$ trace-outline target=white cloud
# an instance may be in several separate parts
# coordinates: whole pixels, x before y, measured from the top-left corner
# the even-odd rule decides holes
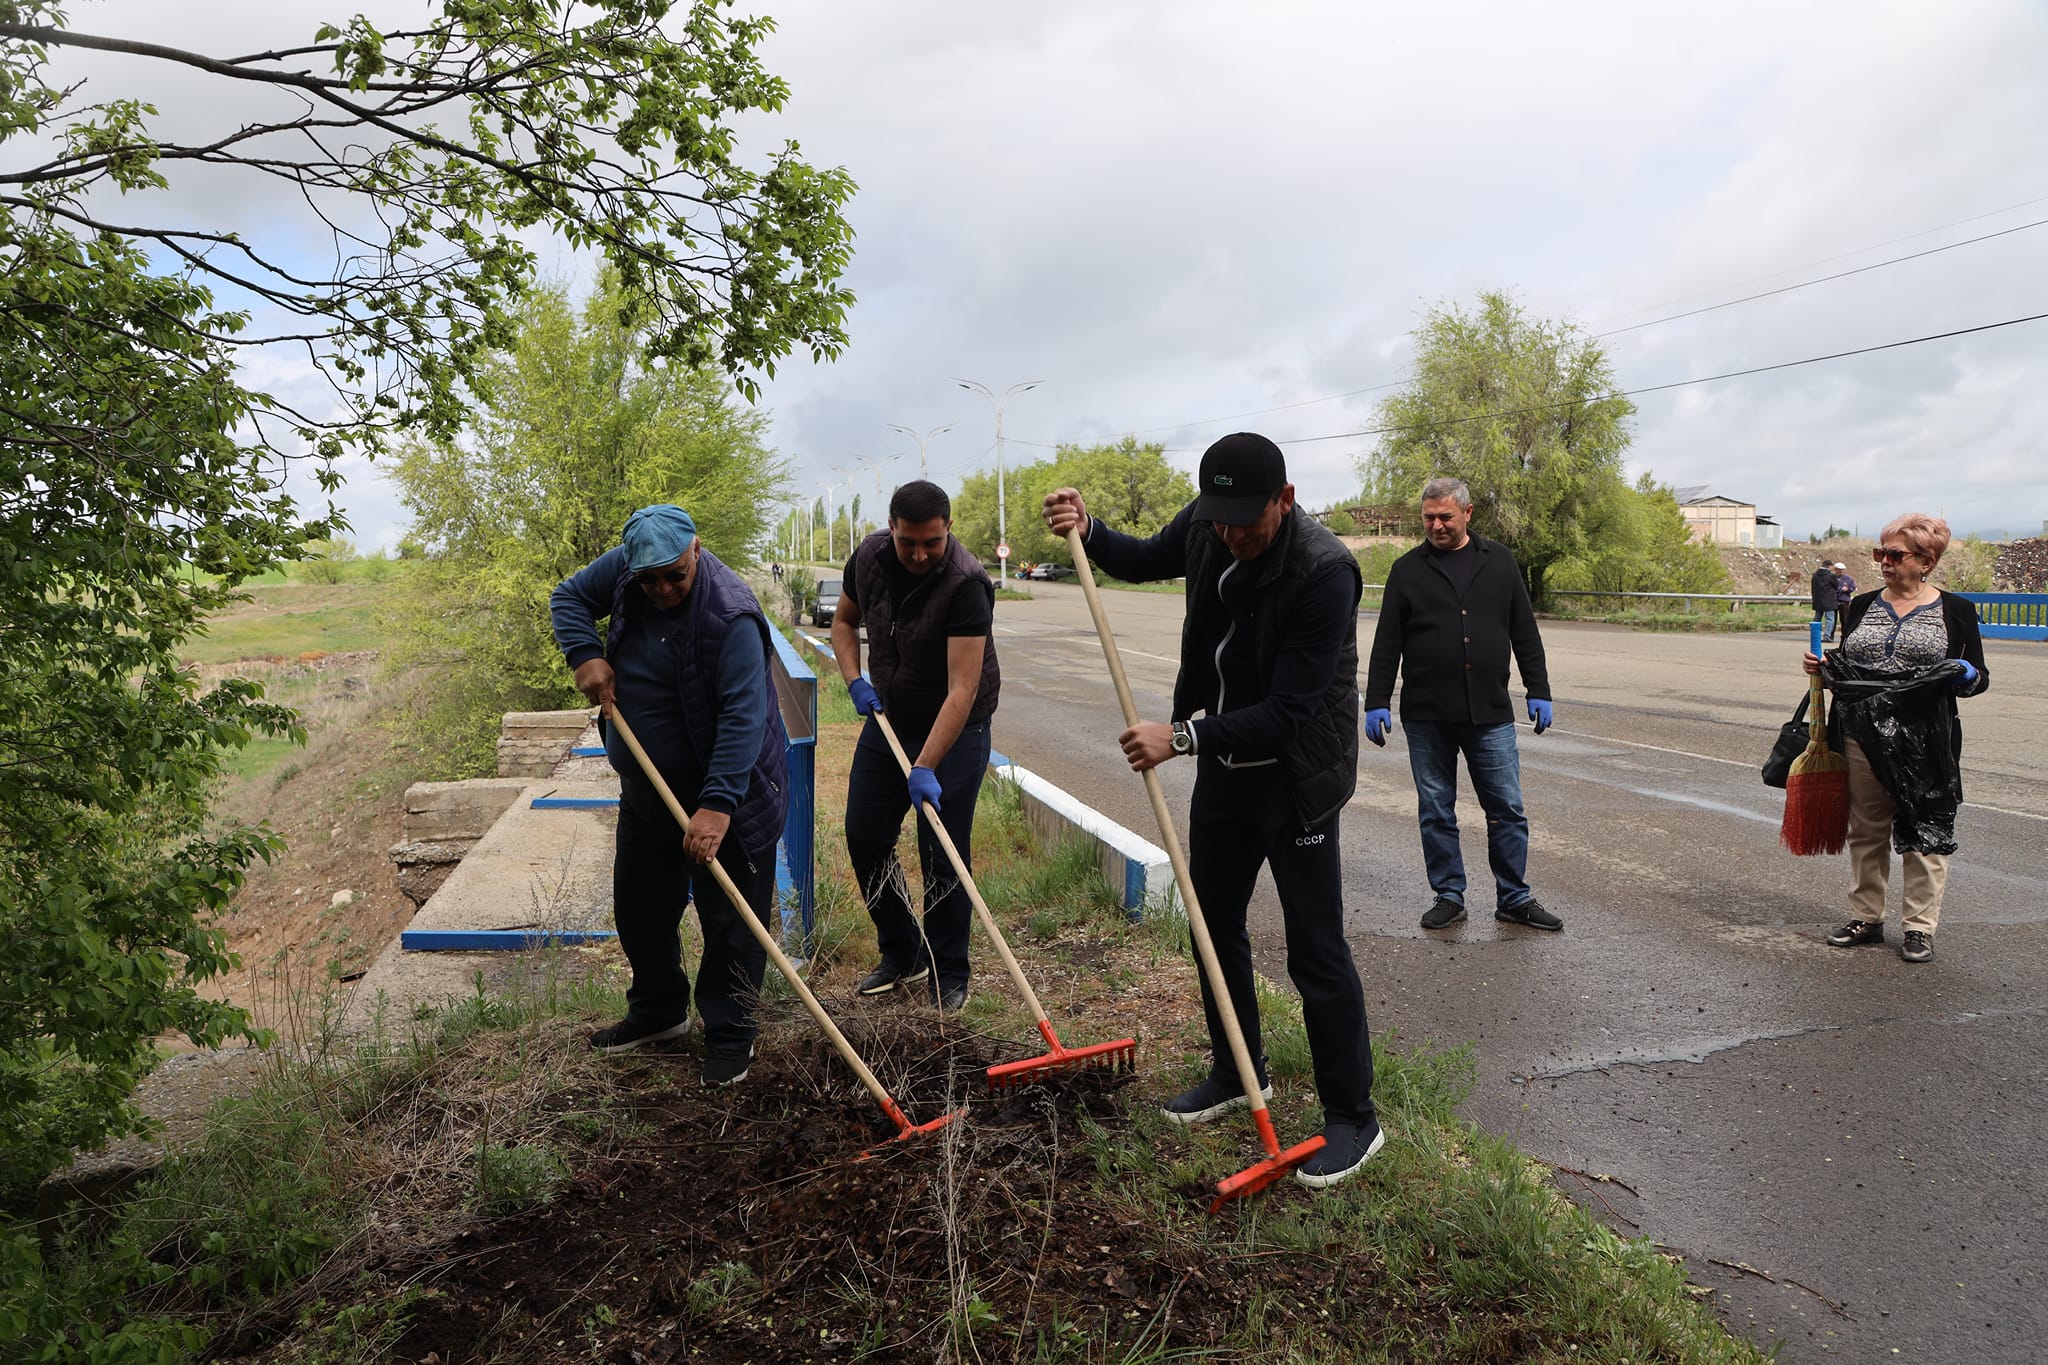
[[[1399,378],[1407,331],[1429,304],[1507,286],[1535,311],[1612,327],[2048,215],[2048,203],[1930,236],[1892,240],[2048,194],[2048,15],[2027,1],[1717,6],[1282,3],[1253,8],[1217,1],[1017,6],[767,0],[779,21],[764,58],[793,88],[787,111],[746,125],[759,148],[795,137],[813,161],[845,165],[859,183],[851,348],[837,365],[791,362],[765,391],[776,438],[814,484],[857,453],[902,453],[890,476],[914,469],[915,451],[885,424],[960,424],[930,447],[935,475],[949,481],[991,462],[992,414],[947,377],[1046,382],[1011,405],[1007,431],[1021,440],[1100,439],[1137,429],[1169,441],[1190,467],[1208,439],[1243,426],[1281,438],[1308,499],[1343,496],[1363,441],[1301,441],[1371,425],[1372,392],[1217,423],[1198,420],[1321,398]],[[1643,398],[1634,466],[1753,500],[1798,533],[1834,521],[1874,524],[1909,506],[1945,509],[1959,527],[2034,528],[2047,513],[2046,324]],[[1765,364],[2048,309],[2048,227],[1914,263],[1614,338],[1617,376],[1634,386]],[[120,0],[76,7],[79,26],[222,50],[302,37],[332,12],[304,4],[186,6]],[[395,506],[371,476],[345,495],[365,544],[388,543]],[[263,223],[262,205],[236,201],[222,209]],[[391,0],[384,17],[425,11]]]

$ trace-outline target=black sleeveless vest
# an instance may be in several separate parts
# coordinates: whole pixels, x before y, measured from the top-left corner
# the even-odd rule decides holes
[[[981,592],[993,597],[993,584],[979,562],[949,532],[944,561],[923,577],[914,579],[900,603],[892,598],[890,561],[896,554],[886,528],[864,538],[853,556],[854,591],[868,639],[868,675],[898,731],[921,734],[929,731],[949,693],[944,627],[953,593]],[[1000,675],[992,632],[985,645],[980,683],[966,723],[986,720],[998,707]]]

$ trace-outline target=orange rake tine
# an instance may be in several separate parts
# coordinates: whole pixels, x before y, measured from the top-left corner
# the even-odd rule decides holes
[[[1269,1154],[1267,1158],[1217,1183],[1215,1197],[1207,1210],[1213,1214],[1232,1200],[1257,1193],[1290,1174],[1327,1145],[1323,1135],[1318,1134],[1291,1148],[1282,1151],[1268,1111],[1262,1106],[1253,1112],[1262,1143]]]
[[[1135,1070],[1136,1039],[1129,1038],[1070,1049],[1062,1045],[1049,1024],[1042,1022],[1040,1026],[1053,1051],[1038,1057],[992,1066],[987,1069],[987,1081],[991,1090],[1009,1089],[1050,1079],[1068,1068],[1091,1069],[1118,1072]]]
[[[899,1128],[895,1136],[858,1154],[857,1160],[872,1160],[878,1152],[891,1148],[893,1144],[910,1142],[935,1132],[967,1113],[966,1107],[949,1111],[922,1125],[912,1125],[892,1098],[885,1098],[881,1104],[884,1112]]]

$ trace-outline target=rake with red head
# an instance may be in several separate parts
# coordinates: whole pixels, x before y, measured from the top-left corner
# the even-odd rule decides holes
[[[935,806],[921,801],[920,806],[927,823],[947,855],[978,916],[1024,1001],[1033,1012],[1038,1029],[1053,1050],[1038,1057],[990,1067],[986,1073],[990,1090],[998,1091],[1031,1084],[1076,1070],[1128,1071],[1135,1068],[1135,1039],[1128,1038],[1071,1049],[1063,1045],[945,827]],[[873,717],[907,777],[912,765],[886,716],[878,710]]]
[[[707,863],[718,885],[738,911],[739,915],[839,1054],[898,1130],[893,1141],[905,1141],[934,1132],[965,1112],[956,1110],[920,1126],[912,1123],[841,1032],[716,858]],[[639,742],[632,729],[614,705],[609,718],[679,824],[687,831],[690,817]]]

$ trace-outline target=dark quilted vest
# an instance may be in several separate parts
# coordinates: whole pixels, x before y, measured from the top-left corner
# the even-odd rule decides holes
[[[727,634],[737,621],[761,632],[764,649],[773,656],[770,627],[751,588],[707,549],[700,551],[700,569],[689,598],[688,641],[679,651],[678,683],[690,744],[700,766],[707,766],[716,740],[718,658]],[[732,817],[732,832],[750,857],[772,849],[782,835],[788,807],[787,740],[772,679],[765,668],[760,683],[767,696],[767,720],[747,790]],[[645,596],[634,589],[633,572],[623,569],[614,587],[606,650],[610,658],[624,632],[632,629]]]
[[[1355,630],[1346,633],[1335,670],[1317,711],[1282,752],[1282,767],[1294,796],[1297,816],[1305,828],[1320,822],[1341,808],[1355,790],[1361,712],[1357,678],[1358,658]],[[1296,508],[1287,517],[1262,570],[1260,604],[1256,609],[1255,661],[1262,688],[1268,687],[1302,584],[1340,564],[1351,576],[1354,604],[1362,593],[1362,578],[1355,557],[1334,534]],[[1190,530],[1187,560],[1187,612],[1184,622],[1181,664],[1174,695],[1174,719],[1188,719],[1199,706],[1198,669],[1211,666],[1200,641],[1220,637],[1224,610],[1218,598],[1218,581],[1231,559],[1227,548],[1206,524],[1195,523]]]
[[[949,533],[944,562],[912,583],[901,603],[892,600],[890,560],[896,556],[888,530],[880,530],[863,539],[854,556],[854,592],[868,640],[867,674],[897,728],[920,734],[929,730],[948,694],[945,625],[953,595],[959,592],[993,593],[986,569]],[[992,633],[986,643],[979,686],[966,724],[986,720],[998,707],[1000,675]]]

